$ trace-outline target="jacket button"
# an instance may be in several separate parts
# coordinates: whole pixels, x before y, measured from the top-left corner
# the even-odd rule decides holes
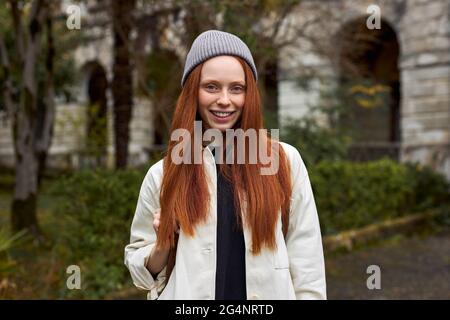
[[[212,252],[212,248],[206,247],[208,248],[203,248],[202,250],[203,254],[210,254]]]

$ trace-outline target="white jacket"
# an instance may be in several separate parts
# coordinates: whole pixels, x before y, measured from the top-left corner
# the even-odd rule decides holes
[[[271,251],[264,246],[259,255],[253,256],[251,251],[252,243],[251,231],[244,226],[244,235],[246,251],[246,279],[247,299],[326,299],[326,286],[324,260],[320,227],[315,203],[306,167],[297,149],[288,144],[280,142],[290,162],[293,187],[290,208],[289,226],[285,241],[282,231],[281,214],[279,216],[276,232],[277,251]],[[163,176],[163,160],[159,161],[149,169],[142,184],[135,214],[131,227],[130,243],[125,248],[125,264],[129,270],[135,286],[148,291],[148,299],[214,299],[215,293],[217,206],[216,189],[217,183],[215,159],[210,149],[206,146],[203,150],[203,158],[209,183],[210,197],[210,214],[206,223],[196,226],[196,234],[192,239],[180,231],[175,265],[167,284],[164,287],[165,267],[154,279],[145,266],[151,251],[156,241],[156,234],[153,228],[153,213],[160,207],[159,202],[160,188]]]

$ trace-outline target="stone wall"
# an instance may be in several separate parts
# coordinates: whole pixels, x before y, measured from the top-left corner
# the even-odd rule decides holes
[[[430,1],[416,0],[411,2],[400,27],[402,42],[402,55],[400,60],[402,92],[402,161],[415,161],[432,166],[433,168],[442,172],[450,179],[450,3],[445,0]]]
[[[54,135],[49,153],[48,164],[49,168],[58,168],[62,169],[73,168],[79,168],[86,165],[86,160],[83,155],[83,149],[85,145],[86,138],[86,106],[81,104],[71,103],[73,104],[59,104],[56,109],[54,129]],[[152,114],[152,110],[151,106],[148,102],[138,100],[133,108],[132,119],[130,126],[129,161],[130,165],[133,166],[144,164],[148,161],[148,149],[153,145]],[[3,119],[0,123],[0,166],[9,167],[14,167],[14,162],[13,145],[11,137],[10,121]],[[108,111],[107,121],[108,133],[108,144],[107,165],[113,168],[114,160],[113,131],[112,115],[111,111]]]
[[[335,14],[324,20],[322,33],[330,36],[322,38],[323,46],[337,35],[344,24],[357,18],[366,16],[367,7],[371,4],[377,4],[381,10],[381,18],[395,30],[400,47],[399,62],[401,98],[400,102],[401,118],[400,122],[401,140],[400,161],[412,161],[427,165],[444,174],[450,179],[450,2],[446,0],[429,1],[425,0],[369,1],[347,1],[341,0],[326,4],[334,7]],[[324,78],[332,81],[338,76],[333,57],[333,48],[329,48],[331,55],[330,59],[310,52],[310,48],[299,40],[295,48],[286,48],[281,52],[279,94],[280,118],[286,115],[297,117],[301,117],[309,112],[309,108],[320,102],[320,92],[324,87]],[[292,79],[295,75],[296,62],[316,69],[319,75],[315,80],[321,81],[307,90],[297,87]],[[292,13],[299,16],[303,10]]]

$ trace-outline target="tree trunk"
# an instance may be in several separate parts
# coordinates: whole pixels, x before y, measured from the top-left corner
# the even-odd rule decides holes
[[[22,94],[18,112],[13,127],[15,158],[15,183],[14,198],[12,202],[11,215],[12,230],[17,231],[23,229],[28,229],[34,234],[39,234],[39,228],[36,213],[37,177],[37,166],[38,162],[34,150],[33,115],[33,104],[36,100],[32,93],[25,89]]]
[[[46,90],[44,99],[42,104],[39,105],[38,112],[38,123],[36,127],[36,135],[37,139],[35,149],[36,149],[38,165],[38,187],[40,186],[46,167],[47,154],[50,148],[53,135],[53,129],[55,114],[54,91],[54,60],[55,52],[53,34],[53,23],[52,18],[49,14],[46,18],[46,36],[47,40],[46,57]]]
[[[88,108],[87,135],[89,138],[87,145],[88,154],[96,167],[106,165],[106,160],[108,139],[107,132],[107,98],[106,93],[108,85],[106,74],[102,66],[96,64],[91,72],[88,84],[89,105]]]
[[[11,208],[11,223],[13,230],[27,229],[40,241],[40,233],[36,210],[38,183],[38,156],[36,150],[36,146],[38,115],[38,100],[36,72],[35,68],[40,51],[42,29],[46,20],[48,3],[44,0],[36,0],[32,2],[27,25],[28,29],[26,33],[22,20],[22,13],[17,1],[10,1],[10,3],[16,35],[16,52],[19,62],[15,68],[20,71],[19,98],[12,113],[13,124],[12,129],[15,157],[15,182],[14,197]],[[13,101],[11,92],[6,92],[9,97],[9,101]]]
[[[279,109],[278,104],[278,63],[276,58],[268,60],[265,66],[264,74],[263,87],[264,85],[265,105],[264,112],[266,117],[267,123],[267,128],[279,128],[278,109]]]
[[[113,14],[114,52],[113,78],[112,89],[114,104],[115,162],[116,168],[122,168],[127,167],[129,138],[129,124],[131,119],[133,99],[132,67],[130,61],[130,51],[131,47],[130,32],[132,28],[132,15],[135,5],[135,0],[115,0],[111,2]]]

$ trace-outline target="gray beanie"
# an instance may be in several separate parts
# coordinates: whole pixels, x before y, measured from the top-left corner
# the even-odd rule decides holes
[[[205,61],[216,56],[227,55],[238,56],[245,60],[252,70],[256,81],[257,79],[257,72],[252,55],[248,47],[240,38],[233,34],[217,30],[209,30],[200,34],[194,41],[187,55],[181,85],[183,86],[190,73],[196,66]]]

